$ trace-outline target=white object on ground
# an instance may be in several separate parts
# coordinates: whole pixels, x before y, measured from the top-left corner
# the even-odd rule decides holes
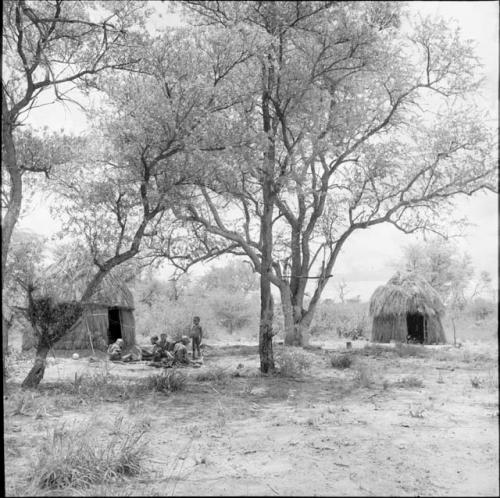
[[[78,353],[74,353],[72,356],[72,357],[74,360],[78,360],[79,358],[79,357]]]

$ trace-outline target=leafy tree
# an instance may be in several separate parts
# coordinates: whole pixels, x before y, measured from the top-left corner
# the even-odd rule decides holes
[[[233,134],[245,130],[245,141],[238,147],[230,146],[210,153],[216,165],[208,178],[201,179],[199,198],[178,215],[184,221],[194,224],[193,237],[199,240],[199,250],[225,251],[246,255],[261,275],[261,367],[264,372],[272,367],[272,308],[271,283],[280,289],[287,343],[307,344],[307,328],[344,243],[356,231],[387,222],[406,233],[418,231],[444,232],[456,197],[484,190],[496,191],[496,166],[492,155],[496,138],[484,124],[484,115],[467,97],[479,87],[478,62],[469,43],[462,41],[459,31],[443,21],[407,19],[401,4],[388,2],[184,2],[199,18],[235,41],[237,47],[244,41],[250,56],[233,76],[246,96],[242,105],[235,104],[231,116]],[[304,300],[307,286],[312,286],[311,299],[307,307]]]
[[[242,262],[237,261],[221,267],[213,267],[204,275],[198,281],[202,289],[208,291],[209,302],[217,320],[223,326],[232,334],[235,329],[239,329],[251,323],[254,314],[253,303],[248,293],[258,289],[258,282],[255,274],[252,270],[249,265]]]
[[[21,212],[23,197],[23,178],[27,172],[50,172],[53,158],[42,149],[42,158],[37,152],[37,139],[20,128],[32,108],[43,104],[40,94],[49,94],[52,90],[55,101],[72,100],[68,93],[77,84],[88,85],[92,83],[93,76],[108,69],[127,67],[131,61],[123,51],[127,35],[133,25],[141,21],[142,4],[134,1],[118,2],[73,2],[60,0],[37,2],[22,0],[9,0],[3,4],[3,21],[2,122],[2,216],[2,273],[5,272],[12,235]],[[26,142],[31,153],[25,161]]]

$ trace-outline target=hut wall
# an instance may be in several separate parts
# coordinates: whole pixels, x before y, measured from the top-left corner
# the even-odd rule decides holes
[[[135,321],[133,311],[128,309],[120,309],[120,317],[122,337],[124,344],[125,348],[130,348],[136,344],[135,335]]]
[[[402,342],[406,342],[407,331],[406,315],[378,315],[373,318],[372,333],[372,341],[386,343],[394,340]]]
[[[55,349],[71,350],[80,349],[92,349],[92,345],[95,350],[106,351],[108,346],[108,313],[106,307],[95,305],[85,308],[84,314],[68,332],[64,338],[55,345]]]
[[[439,316],[427,316],[427,344],[444,344],[447,342],[446,337],[442,323]]]

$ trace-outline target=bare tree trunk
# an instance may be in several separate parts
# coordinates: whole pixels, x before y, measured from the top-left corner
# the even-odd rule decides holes
[[[272,185],[269,179],[270,175],[264,179],[263,198],[263,212],[261,222],[262,254],[262,258],[261,262],[262,268],[260,281],[261,303],[261,308],[259,334],[259,343],[260,365],[261,372],[266,373],[274,371],[274,361],[272,344],[273,330],[273,300],[271,290],[271,282],[268,274],[271,272],[272,256],[272,246],[273,242],[272,233],[272,216],[273,212]]]
[[[5,393],[7,388],[6,382],[8,373],[7,371],[6,358],[8,354],[8,344],[9,330],[11,323],[5,317],[4,313],[2,313],[2,347],[3,369],[3,389]]]
[[[9,119],[4,96],[2,93],[2,130],[3,152],[2,160],[9,174],[10,182],[9,200],[6,212],[2,219],[2,296],[5,300],[4,291],[5,284],[4,279],[6,272],[7,261],[10,245],[12,235],[20,215],[22,199],[22,183],[21,170],[17,164],[16,153],[12,132],[12,127],[8,121]],[[3,386],[6,387],[5,364],[6,366],[6,355],[8,344],[3,344],[8,337],[5,331],[2,335],[2,356],[4,368],[3,374]]]
[[[22,384],[22,388],[36,388],[39,384],[43,378],[46,364],[46,360],[48,353],[50,349],[47,345],[43,344],[39,344],[37,347],[35,361],[33,366],[28,374],[24,380]]]

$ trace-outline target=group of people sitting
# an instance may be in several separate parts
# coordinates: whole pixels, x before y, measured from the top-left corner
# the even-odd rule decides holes
[[[192,359],[196,360],[196,352],[201,358],[201,353],[200,349],[203,333],[199,317],[195,315],[190,331],[190,338],[184,334],[179,340],[174,340],[168,337],[167,334],[161,334],[159,339],[156,335],[151,338],[152,349],[135,347],[128,354],[123,355],[124,340],[120,338],[114,343],[108,347],[108,358],[112,361],[126,361],[150,360],[154,363],[171,364],[177,363],[182,364],[189,363],[187,346],[192,340]]]

